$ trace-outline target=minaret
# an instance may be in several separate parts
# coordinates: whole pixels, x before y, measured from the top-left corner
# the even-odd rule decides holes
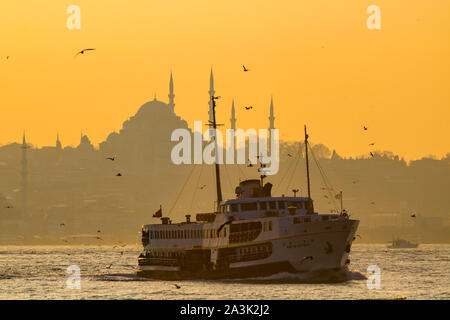
[[[230,122],[231,128],[232,130],[236,130],[236,121],[237,119],[235,117],[235,110],[234,99],[232,100],[231,117]]]
[[[270,146],[271,136],[271,129],[275,129],[274,124],[275,117],[274,116],[273,98],[274,97],[271,97],[270,108],[270,115],[268,119],[269,119],[269,144]]]
[[[169,96],[168,94],[169,100],[169,107],[171,107],[171,111],[175,110],[174,109],[175,104],[174,101],[174,96],[175,98],[174,91],[173,82],[172,71],[170,74],[169,91]]]
[[[234,153],[233,151],[234,159],[235,161],[236,153],[236,140],[235,136],[236,124],[235,110],[234,99],[232,101],[231,114],[230,125],[232,130],[234,130],[233,133],[233,147]]]
[[[21,179],[22,201],[22,217],[25,218],[27,217],[27,205],[28,173],[27,151],[28,146],[27,145],[25,136],[25,132],[23,133],[22,154],[22,166]]]
[[[57,132],[57,136],[56,143],[55,147],[59,150],[63,149],[62,148],[62,147],[59,137],[59,132]]]
[[[209,110],[208,115],[209,113],[209,120],[211,124],[213,121],[213,112],[212,108],[213,108],[212,96],[214,96],[215,92],[214,88],[214,84],[213,71],[211,67],[210,80],[210,90],[208,91],[209,95]]]

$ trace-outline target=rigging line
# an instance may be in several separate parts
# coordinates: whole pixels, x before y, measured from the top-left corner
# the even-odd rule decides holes
[[[328,178],[325,172],[318,161],[312,149],[308,143],[313,159],[316,164],[316,165],[324,183],[331,201],[335,210],[338,211],[338,207],[335,201],[335,198],[336,192],[334,188]],[[334,194],[331,193],[332,190]]]
[[[245,174],[242,169],[243,168],[240,168],[239,164],[236,164],[237,167],[240,171],[246,180],[247,180],[247,178]]]
[[[299,157],[297,157],[292,159],[291,160],[287,170],[285,172],[280,181],[276,186],[274,192],[274,194],[277,192],[285,178],[293,164],[297,161]]]
[[[197,182],[194,186],[194,192],[189,209],[189,213],[191,211],[193,204],[197,191],[198,187],[199,189],[199,184],[203,169],[204,164],[203,160],[200,168],[200,172],[198,177]]]
[[[230,186],[230,194],[233,195],[232,181],[230,177],[230,175],[227,168],[227,165],[226,164],[224,165],[227,178],[229,186]]]
[[[182,193],[194,171],[196,166],[194,164],[192,168],[192,169],[189,174],[177,196],[169,211],[168,215],[170,215],[172,212]]]
[[[288,183],[285,190],[285,194],[287,194],[289,187],[296,172],[296,169],[298,165],[300,157],[297,157],[297,161],[296,159],[295,164],[293,171],[291,175]]]

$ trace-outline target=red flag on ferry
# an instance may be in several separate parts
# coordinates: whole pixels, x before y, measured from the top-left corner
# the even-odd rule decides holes
[[[162,217],[162,208],[160,207],[161,208],[157,211],[155,213],[153,216],[153,217],[157,217],[158,218]]]

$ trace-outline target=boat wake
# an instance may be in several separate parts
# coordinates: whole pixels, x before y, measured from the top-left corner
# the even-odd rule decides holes
[[[364,274],[357,270],[350,270],[346,268],[337,271],[328,271],[330,270],[303,273],[299,274],[295,273],[289,273],[285,272],[276,274],[266,277],[258,277],[242,279],[226,280],[225,281],[229,281],[243,283],[279,284],[292,284],[303,283],[307,284],[330,283],[338,283],[353,280],[365,280],[368,278]]]

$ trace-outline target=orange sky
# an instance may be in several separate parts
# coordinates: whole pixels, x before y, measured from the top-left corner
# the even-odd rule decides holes
[[[289,0],[266,1],[232,0],[2,0],[0,6],[0,84],[1,90],[0,145],[21,140],[22,130],[26,130],[29,141],[37,146],[52,145],[59,130],[63,145],[77,145],[81,130],[96,144],[102,141],[156,93],[159,99],[167,101],[169,73],[173,71],[175,86],[175,111],[192,126],[194,120],[207,120],[209,71],[213,65],[217,94],[222,96],[217,108],[218,121],[229,124],[231,99],[235,98],[239,128],[267,128],[270,96],[274,96],[276,123],[282,139],[303,139],[302,126],[308,124],[312,142],[321,142],[345,156],[368,154],[370,142],[376,142],[375,149],[390,150],[410,160],[433,154],[440,157],[450,151],[450,65],[450,2],[446,0],[371,1]],[[366,8],[373,3],[381,7],[382,30],[368,30],[366,26]],[[66,28],[67,7],[72,4],[81,6],[81,30],[70,30]],[[96,52],[74,59],[75,51],[89,47],[97,48]],[[243,63],[253,71],[246,73],[240,71]],[[254,111],[244,111],[243,105],[254,105]],[[370,127],[363,133],[362,125]]]

